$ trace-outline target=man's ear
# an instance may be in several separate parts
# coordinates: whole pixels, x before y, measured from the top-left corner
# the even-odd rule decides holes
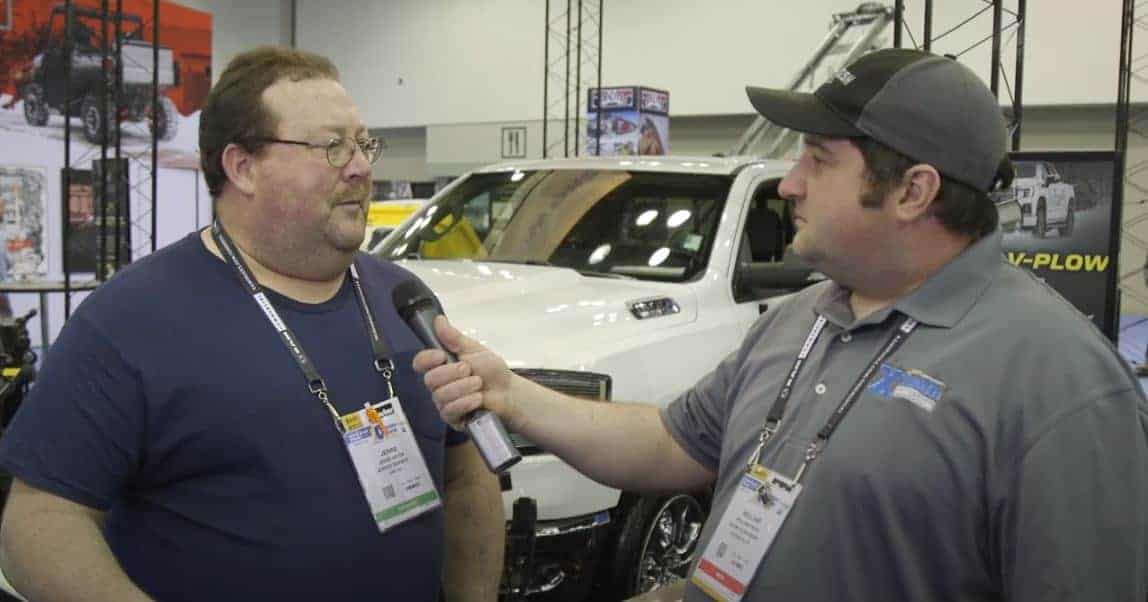
[[[898,217],[907,222],[917,220],[931,213],[931,207],[936,198],[941,186],[941,177],[939,173],[933,166],[926,164],[917,164],[906,171],[903,178],[904,190],[895,207]]]
[[[221,161],[223,168],[228,179],[237,190],[246,195],[254,194],[255,183],[254,170],[256,169],[254,157],[251,153],[240,145],[232,142],[223,151]]]

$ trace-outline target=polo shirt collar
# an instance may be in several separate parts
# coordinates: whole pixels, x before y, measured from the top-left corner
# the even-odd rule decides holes
[[[998,230],[976,241],[930,277],[924,284],[889,307],[880,310],[855,323],[849,301],[850,291],[833,282],[818,298],[813,310],[838,326],[848,328],[885,321],[893,311],[900,312],[924,324],[948,328],[955,326],[970,310],[995,278],[1003,263],[1002,232]]]

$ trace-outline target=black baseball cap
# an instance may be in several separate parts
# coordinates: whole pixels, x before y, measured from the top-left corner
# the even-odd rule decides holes
[[[909,49],[885,49],[872,52],[849,64],[811,94],[787,90],[747,87],[747,93],[754,108],[769,121],[799,132],[832,137],[869,137],[916,161],[933,165],[940,173],[985,192],[992,191],[1011,176],[1007,154],[1006,127],[1002,111],[990,90],[973,71],[952,58]]]

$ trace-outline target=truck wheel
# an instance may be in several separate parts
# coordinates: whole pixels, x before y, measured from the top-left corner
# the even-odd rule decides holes
[[[49,117],[49,111],[44,99],[44,95],[43,88],[38,83],[30,83],[25,86],[22,95],[24,104],[23,109],[26,121],[29,125],[40,127],[47,124]]]
[[[169,141],[175,138],[178,127],[178,119],[179,115],[176,107],[173,101],[166,96],[161,95],[159,101],[160,109],[156,116],[155,126],[155,135],[157,139],[164,141]]]
[[[1060,236],[1063,237],[1071,236],[1074,229],[1075,216],[1074,218],[1075,210],[1075,202],[1071,199],[1068,205],[1066,218],[1064,224],[1061,225],[1058,230]]]
[[[680,578],[685,578],[697,555],[700,535],[707,511],[698,497],[688,494],[677,494],[666,497],[641,497],[626,511],[619,529],[613,561],[608,570],[610,586],[605,592],[623,599],[658,589]]]
[[[1047,225],[1046,210],[1043,201],[1038,205],[1036,221],[1034,233],[1037,238],[1045,238],[1047,234]]]
[[[108,103],[105,110],[101,110],[98,97],[94,95],[86,95],[83,100],[80,113],[83,124],[83,130],[85,137],[91,144],[98,145],[103,141],[109,128],[109,122],[117,119],[114,103]],[[109,139],[107,144],[114,144],[114,140]]]

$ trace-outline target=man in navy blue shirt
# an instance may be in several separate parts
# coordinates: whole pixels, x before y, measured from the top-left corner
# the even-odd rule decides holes
[[[132,265],[91,295],[74,314],[49,352],[39,381],[0,444],[0,465],[16,477],[4,517],[0,564],[16,589],[32,600],[439,600],[495,600],[502,559],[504,524],[499,486],[467,438],[442,423],[421,380],[409,367],[420,342],[393,309],[390,291],[413,275],[358,253],[370,197],[371,166],[380,153],[328,59],[305,52],[264,47],[236,56],[213,89],[201,114],[200,151],[218,222]]]

